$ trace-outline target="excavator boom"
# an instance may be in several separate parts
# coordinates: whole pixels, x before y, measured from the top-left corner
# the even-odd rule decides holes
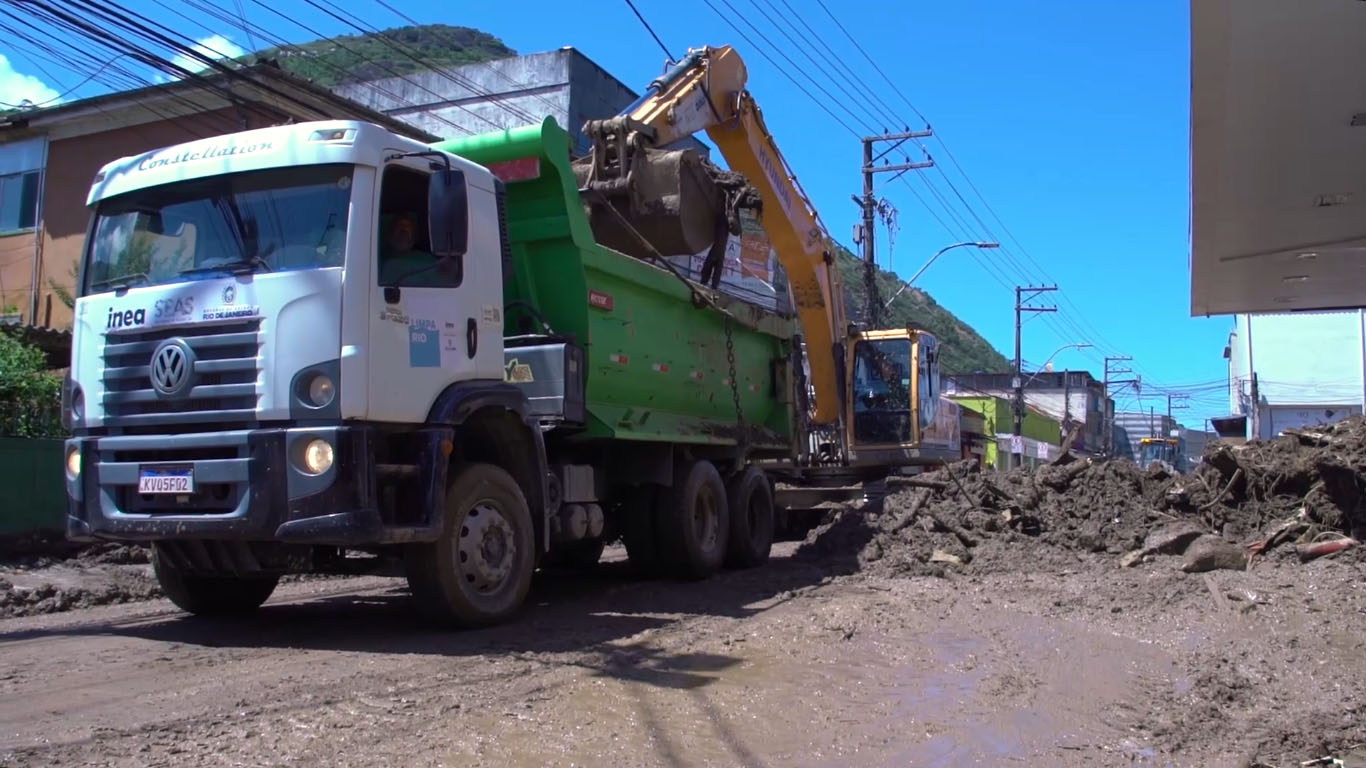
[[[810,420],[815,424],[832,424],[841,418],[842,337],[847,324],[832,242],[810,202],[781,155],[745,85],[747,73],[740,56],[729,46],[695,49],[651,84],[645,96],[614,118],[590,122],[584,127],[594,147],[592,156],[574,167],[581,188],[597,191],[602,203],[616,207],[621,216],[590,207],[589,216],[599,240],[626,252],[646,256],[642,249],[674,255],[724,248],[726,231],[738,234],[738,208],[757,208],[759,219],[785,271],[805,339],[814,398]],[[706,163],[689,151],[667,151],[666,147],[704,130],[741,181]],[[634,232],[613,231],[615,221],[630,220]],[[746,197],[745,185],[758,192],[758,205]]]

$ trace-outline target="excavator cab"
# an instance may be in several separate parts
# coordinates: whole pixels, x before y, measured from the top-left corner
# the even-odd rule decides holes
[[[939,399],[938,339],[924,331],[900,329],[858,332],[846,344],[848,387],[845,403],[846,442],[851,456],[861,463],[909,463],[920,454],[919,447],[934,423]]]

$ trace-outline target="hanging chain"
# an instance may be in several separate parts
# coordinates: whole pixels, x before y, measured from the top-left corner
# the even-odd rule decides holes
[[[737,439],[737,469],[745,463],[747,448],[747,438],[744,418],[740,399],[736,367],[731,316],[727,313],[724,317],[724,329],[730,386],[735,411],[738,434]]]

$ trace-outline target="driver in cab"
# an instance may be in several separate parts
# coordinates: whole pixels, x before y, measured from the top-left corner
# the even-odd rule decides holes
[[[891,360],[884,358],[873,362],[870,366],[872,375],[865,380],[864,390],[858,402],[859,410],[899,409],[903,407],[908,395],[901,366]]]
[[[418,286],[438,286],[445,282],[435,259],[430,253],[416,249],[418,233],[416,217],[412,213],[403,212],[395,215],[391,218],[381,246],[380,259],[380,283],[384,285],[399,285]]]

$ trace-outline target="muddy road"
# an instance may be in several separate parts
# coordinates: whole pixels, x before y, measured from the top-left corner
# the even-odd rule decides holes
[[[1109,556],[1087,553],[1039,558],[1034,568],[888,578],[858,572],[854,557],[810,559],[786,544],[770,566],[686,585],[631,580],[620,562],[607,562],[595,576],[544,574],[522,619],[509,626],[474,632],[433,631],[411,613],[402,581],[378,577],[285,584],[255,619],[230,622],[186,618],[161,599],[0,620],[0,766],[455,766],[646,765],[650,766],[1293,765],[1366,740],[1366,631],[1361,562],[1351,552],[1306,564],[1268,561],[1252,571],[1185,574],[1166,556],[1124,570]]]

